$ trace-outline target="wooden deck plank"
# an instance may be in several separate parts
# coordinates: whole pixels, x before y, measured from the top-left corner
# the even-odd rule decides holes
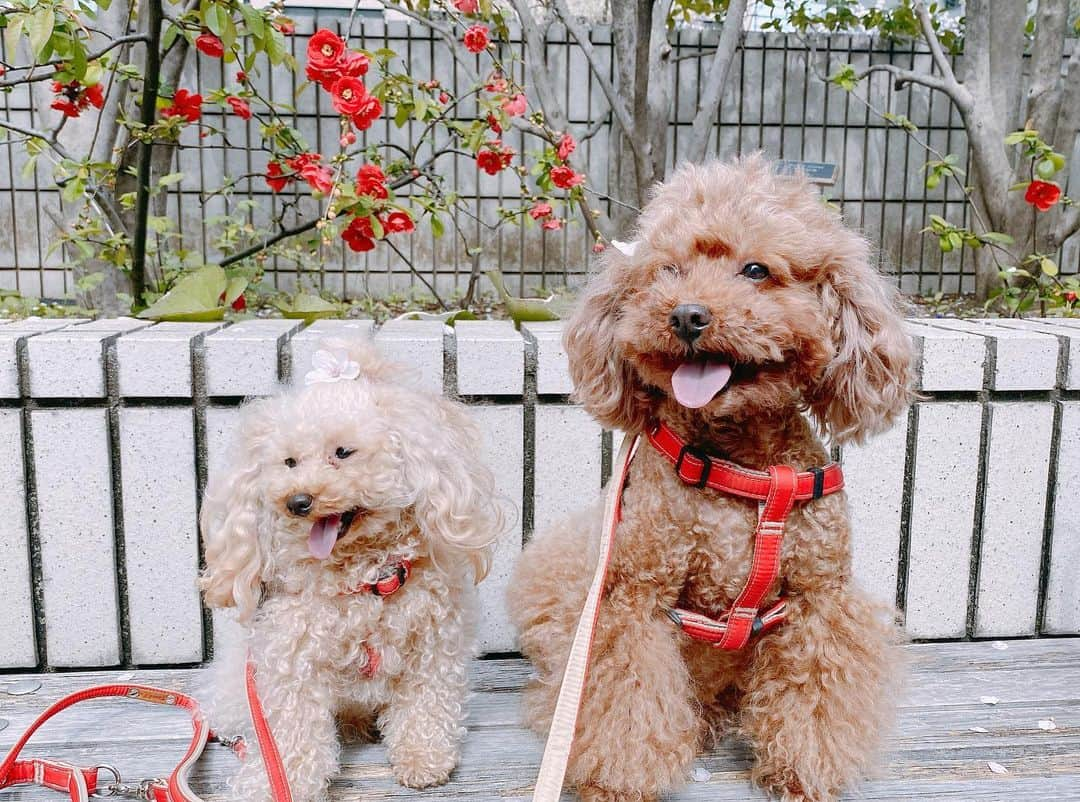
[[[1009,641],[1005,650],[988,643],[920,644],[906,647],[912,675],[879,776],[867,782],[849,798],[898,802],[905,800],[1080,800],[1080,639]],[[527,664],[517,660],[494,660],[475,663],[469,737],[459,768],[448,786],[418,794],[395,784],[380,744],[346,744],[340,774],[333,782],[331,799],[522,799],[530,797],[542,746],[540,739],[520,727],[519,693],[530,672]],[[168,769],[185,746],[189,730],[185,717],[176,711],[117,700],[83,706],[69,711],[32,742],[33,753],[81,763],[112,762],[128,777],[153,776]],[[36,675],[44,684],[38,692],[23,696],[0,695],[0,716],[10,724],[0,735],[0,749],[4,749],[47,703],[73,690],[118,677],[183,689],[195,688],[203,677],[198,670],[150,670],[134,672],[88,672]],[[694,764],[706,782],[691,782],[672,799],[681,801],[766,799],[748,786],[750,758],[742,744],[726,742]],[[236,758],[221,746],[210,746],[195,779],[209,800],[222,798]],[[4,797],[17,802],[53,799],[51,791],[8,790]],[[1002,764],[1010,773],[996,776],[988,769],[989,760]],[[0,690],[26,676],[0,676]],[[1040,730],[1038,721],[1054,717],[1055,731]],[[980,702],[982,696],[998,697],[996,706]]]

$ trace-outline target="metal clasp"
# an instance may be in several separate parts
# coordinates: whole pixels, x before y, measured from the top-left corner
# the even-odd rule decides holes
[[[154,802],[153,790],[155,786],[163,785],[165,781],[160,778],[153,778],[145,779],[136,784],[131,784],[120,782],[119,774],[113,767],[103,767],[115,773],[118,780],[106,786],[106,792],[102,794],[97,794],[93,796],[110,797],[122,797],[142,800],[146,802]]]
[[[712,460],[705,452],[689,444],[685,444],[681,449],[675,463],[675,471],[678,477],[685,482],[694,486],[699,489],[705,488],[712,468]],[[690,482],[689,479],[683,476],[681,469],[687,454],[689,454],[702,462],[702,472],[700,478],[695,482]]]

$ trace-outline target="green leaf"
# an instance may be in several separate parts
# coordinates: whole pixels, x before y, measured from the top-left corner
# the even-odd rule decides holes
[[[1037,162],[1035,170],[1041,179],[1048,180],[1053,178],[1058,169],[1052,160],[1048,159],[1042,159]]]
[[[1015,243],[1014,238],[1007,234],[1000,232],[989,231],[979,235],[979,239],[985,242],[994,243],[1004,245],[1011,245]]]
[[[184,177],[184,172],[175,172],[161,176],[158,180],[158,187],[167,187],[179,183]]]
[[[52,36],[55,24],[55,15],[51,6],[44,5],[37,8],[29,17],[27,21],[27,32],[30,42],[31,51],[35,59],[41,56],[49,40]]]
[[[178,321],[195,322],[219,320],[223,318],[226,308],[219,302],[227,286],[226,272],[218,265],[207,265],[181,277],[169,291],[149,307],[138,314],[138,318],[166,321]]]
[[[510,315],[517,325],[523,322],[534,322],[559,320],[568,313],[573,302],[569,297],[553,295],[545,299],[525,299],[512,296],[506,288],[501,271],[496,269],[485,272],[501,297]]]
[[[224,301],[225,305],[230,306],[245,290],[249,283],[249,279],[244,276],[237,275],[229,278],[224,294]]]
[[[458,320],[476,320],[479,318],[474,313],[468,310],[460,309],[439,313],[434,313],[421,311],[407,312],[398,316],[395,320],[410,320],[441,321],[447,325],[453,327]]]
[[[5,49],[8,54],[16,54],[18,45],[24,27],[25,15],[16,15],[9,18],[8,24],[4,30],[4,41]],[[10,55],[9,58],[14,58],[14,55]]]
[[[1043,257],[1040,261],[1040,269],[1046,276],[1053,277],[1057,275],[1059,271],[1059,268],[1056,262],[1047,257]]]
[[[341,307],[318,296],[310,293],[300,292],[290,300],[279,301],[275,303],[285,318],[296,319],[303,319],[310,323],[316,319],[336,317],[341,314]]]
[[[1007,145],[1015,145],[1023,142],[1026,137],[1027,133],[1026,131],[1017,131],[1009,134],[1004,138],[1004,143]]]

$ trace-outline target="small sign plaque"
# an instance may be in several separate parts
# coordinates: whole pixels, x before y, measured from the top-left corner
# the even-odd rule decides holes
[[[837,166],[831,163],[791,160],[782,160],[777,162],[776,171],[781,174],[788,175],[803,172],[812,183],[823,185],[832,185],[836,182]]]

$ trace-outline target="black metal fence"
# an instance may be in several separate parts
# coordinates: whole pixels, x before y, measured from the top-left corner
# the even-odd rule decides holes
[[[960,191],[948,181],[929,191],[920,170],[928,156],[907,134],[869,111],[865,103],[911,120],[934,148],[966,159],[966,136],[958,114],[945,97],[918,86],[893,93],[888,75],[876,72],[851,95],[821,79],[846,62],[858,68],[880,62],[930,70],[930,55],[918,47],[875,40],[865,35],[817,36],[810,42],[794,35],[748,31],[723,100],[710,149],[721,158],[760,149],[777,158],[826,162],[838,165],[838,182],[824,191],[879,246],[882,262],[905,292],[972,291],[974,282],[970,252],[940,253],[936,240],[921,233],[932,213],[960,222],[967,214]],[[176,165],[185,178],[171,189],[168,211],[188,247],[213,261],[220,216],[239,212],[259,226],[283,212],[286,225],[318,212],[314,200],[302,194],[272,194],[261,177],[267,154],[260,149],[257,125],[207,109],[203,119],[225,130],[232,148],[222,148],[221,137],[199,138],[194,126],[186,131]],[[23,175],[24,154],[20,145],[0,152],[0,286],[16,287],[25,294],[57,296],[73,289],[61,249],[49,250],[63,219],[62,201],[52,184],[46,163]],[[506,226],[493,233],[476,220],[463,216],[458,223],[483,244],[482,267],[499,265],[519,291],[577,282],[589,271],[592,241],[580,223],[556,233]],[[313,264],[274,259],[266,264],[266,283],[286,289],[300,283],[351,297],[423,288],[404,262],[385,246],[360,256],[335,244],[322,246]],[[581,137],[596,121],[605,120],[582,147],[579,163],[587,168],[591,185],[603,193],[608,186],[610,127],[605,100],[582,55],[560,28],[550,33],[548,54],[554,75],[561,84],[573,131]],[[385,21],[375,14],[354,22],[354,43],[369,49],[388,47],[397,51],[415,77],[435,77],[455,91],[467,90],[467,79],[439,39],[421,25]],[[314,149],[334,153],[340,127],[326,95],[310,87],[296,96],[303,79],[283,69],[255,76],[255,85],[270,99],[295,105],[294,123]],[[700,55],[716,44],[716,31],[681,30],[674,43],[675,87],[668,162],[680,160],[697,104],[702,75]],[[401,242],[408,258],[441,294],[463,288],[474,262],[459,237],[419,232]],[[518,189],[516,176],[479,174],[473,160],[455,155],[439,163],[451,186],[470,202],[480,220],[494,222],[500,205],[512,203]],[[301,63],[309,35],[318,27],[344,28],[345,11],[290,9],[298,25],[288,44]],[[233,82],[234,67],[199,56],[181,84],[206,93]],[[381,119],[368,133],[368,139],[410,146],[420,130]],[[4,96],[5,114],[33,123],[37,115],[25,90]],[[601,57],[613,62],[609,29],[600,25],[590,32]],[[1075,237],[1062,251],[1063,271],[1076,272],[1080,248]],[[536,146],[510,131],[503,139],[521,152]],[[225,177],[240,177],[231,193],[215,194]]]

